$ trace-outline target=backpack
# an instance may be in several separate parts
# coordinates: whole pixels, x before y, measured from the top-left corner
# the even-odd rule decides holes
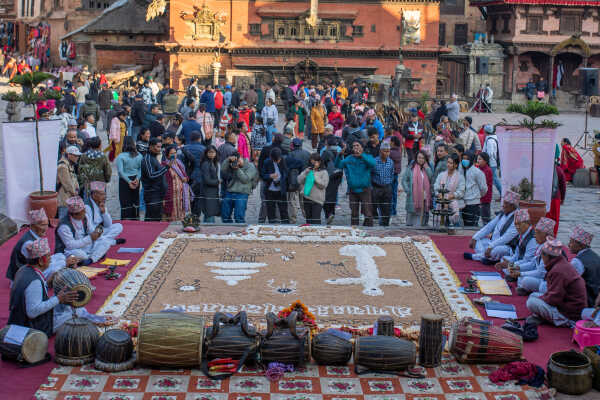
[[[294,168],[289,170],[288,177],[288,184],[287,191],[290,192],[295,192],[299,190],[300,189],[300,185],[298,181],[299,171],[298,169]]]
[[[496,143],[496,162],[498,170],[499,172],[500,168],[500,164],[499,149],[499,144],[497,139],[490,137],[487,139],[494,140]]]
[[[183,157],[182,161],[184,165],[186,173],[190,180],[191,180],[192,173],[194,169],[194,156],[184,147],[180,150],[182,150]]]

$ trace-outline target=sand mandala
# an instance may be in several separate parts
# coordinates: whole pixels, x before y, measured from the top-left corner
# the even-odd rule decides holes
[[[181,234],[173,238],[159,238],[142,260],[107,301],[101,311],[130,320],[136,320],[146,313],[167,310],[182,310],[189,313],[210,316],[217,312],[236,313],[244,310],[253,320],[263,320],[266,313],[279,311],[298,299],[307,305],[321,324],[362,326],[372,324],[379,316],[389,315],[403,325],[418,325],[421,314],[432,313],[442,314],[449,321],[466,316],[479,317],[468,298],[459,293],[454,275],[431,241],[406,237],[371,237],[361,230],[343,228],[279,227],[248,227],[245,232],[225,235]]]

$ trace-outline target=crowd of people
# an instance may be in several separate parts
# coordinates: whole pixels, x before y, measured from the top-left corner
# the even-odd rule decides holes
[[[259,223],[296,223],[300,216],[314,224],[332,223],[342,195],[348,197],[352,224],[387,225],[398,213],[398,191],[405,192],[406,224],[426,227],[432,223],[431,211],[446,206],[450,208],[449,224],[455,226],[477,226],[489,222],[492,216],[493,187],[501,194],[499,145],[494,126],[488,124],[475,128],[469,115],[461,118],[457,95],[447,101],[433,101],[426,113],[420,106],[405,111],[367,104],[369,90],[366,84],[301,83],[293,86],[251,85],[244,90],[229,85],[214,87],[190,81],[183,97],[167,85],[162,87],[150,78],[138,80],[127,90],[112,88],[102,73],[92,73],[63,89],[64,98],[54,104],[38,104],[37,112],[41,117],[60,118],[62,122],[60,157],[57,180],[60,217],[66,214],[66,200],[73,195],[89,198],[89,181],[109,182],[114,167],[119,175],[118,190],[122,219],[139,219],[142,210],[146,221],[181,220],[190,214],[209,222],[245,222],[249,196],[257,189],[260,197]],[[558,221],[565,192],[565,183],[584,162],[565,138],[556,160],[554,201],[549,216]],[[107,130],[108,146],[102,146],[98,124]],[[344,178],[348,189],[339,191]]]

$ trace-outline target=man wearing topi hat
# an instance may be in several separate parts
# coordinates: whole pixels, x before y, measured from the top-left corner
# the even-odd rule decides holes
[[[514,222],[515,216],[519,201],[519,195],[513,191],[507,190],[503,197],[502,212],[493,219],[476,233],[472,238],[469,247],[475,250],[475,253],[464,252],[464,258],[479,261],[487,265],[491,265],[505,256],[510,256],[512,253],[511,242],[519,236]]]
[[[587,305],[587,295],[584,281],[574,269],[563,255],[562,243],[556,238],[545,242],[541,250],[542,257],[546,271],[547,290],[545,294],[533,293],[529,297],[526,303],[528,310],[533,314],[526,318],[528,323],[540,324],[544,322],[550,323],[558,327],[574,327],[576,321],[580,318],[582,311]]]
[[[535,253],[537,246],[534,236],[534,230],[530,222],[530,216],[528,210],[524,209],[519,209],[515,211],[514,224],[519,234],[518,238],[518,242],[512,255],[503,257],[502,261],[496,264],[496,269],[504,272],[508,281],[516,281],[516,277],[512,277],[511,271],[528,271],[535,268],[534,261]]]
[[[544,278],[546,274],[545,266],[542,260],[541,253],[543,245],[548,239],[552,239],[555,222],[551,218],[542,217],[535,226],[535,239],[537,246],[533,263],[534,267],[521,270],[511,272],[511,276],[517,279],[518,284],[516,290],[518,295],[527,295],[532,292],[545,293],[547,288]]]
[[[68,214],[66,218],[61,219],[56,230],[56,237],[55,252],[62,252],[67,256],[73,255],[81,260],[80,265],[88,265],[97,262],[107,253],[114,241],[106,238],[102,238],[103,228],[99,225],[94,227],[86,214],[84,202],[78,195],[67,199]]]
[[[90,197],[87,204],[85,206],[86,216],[93,231],[101,224],[103,230],[101,238],[109,241],[112,245],[125,243],[125,239],[122,238],[116,239],[122,233],[123,227],[120,223],[113,223],[112,219],[106,208],[106,183],[99,181],[92,181],[90,184]]]
[[[29,223],[30,229],[26,231],[14,247],[11,254],[7,271],[6,276],[12,283],[14,280],[17,272],[22,266],[26,265],[29,255],[27,247],[33,241],[46,237],[49,221],[43,208],[29,211]],[[74,265],[78,261],[74,256],[66,260],[64,254],[60,253],[51,255],[49,267],[44,270],[45,278],[48,278],[51,274],[68,265]]]
[[[16,275],[13,287],[11,288],[8,324],[14,324],[33,328],[44,332],[48,337],[53,334],[69,319],[73,318],[73,309],[67,304],[78,299],[78,294],[66,288],[50,297],[48,293],[47,275],[46,270],[50,267],[51,251],[46,238],[42,238],[28,242],[27,247],[28,258],[26,265],[19,269]],[[106,323],[113,318],[93,315],[84,308],[78,308],[74,311],[78,317],[85,318],[95,323]]]
[[[568,244],[569,250],[576,255],[571,261],[571,264],[583,278],[585,282],[588,299],[588,306],[592,307],[600,293],[600,256],[590,248],[593,235],[579,226],[575,226],[570,236],[570,240]]]

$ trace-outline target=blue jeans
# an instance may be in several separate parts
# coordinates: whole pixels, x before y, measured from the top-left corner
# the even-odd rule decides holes
[[[136,124],[132,125],[132,135],[134,142],[137,142],[137,139],[141,131],[142,127],[141,125],[134,125]]]
[[[276,127],[273,125],[266,125],[266,137],[267,145],[271,145],[272,144],[273,132],[277,131],[276,130]]]
[[[223,199],[221,209],[221,217],[223,223],[232,223],[231,215],[233,210],[234,218],[236,223],[245,223],[245,216],[248,198],[248,194],[240,193],[236,193],[226,192]]]
[[[392,196],[391,215],[393,216],[397,215],[397,204],[398,192],[399,174],[395,173],[393,177],[392,188]]]
[[[81,114],[81,109],[84,105],[86,103],[77,103],[77,107],[76,111],[77,111],[76,119],[80,119],[78,118],[83,117]]]
[[[496,188],[501,196],[502,196],[502,189],[501,182],[498,176],[497,171],[498,168],[496,167],[491,167],[491,169],[493,173],[493,184]]]
[[[146,211],[146,207],[144,199],[144,190],[143,185],[140,184],[140,195],[139,210],[144,212]]]

